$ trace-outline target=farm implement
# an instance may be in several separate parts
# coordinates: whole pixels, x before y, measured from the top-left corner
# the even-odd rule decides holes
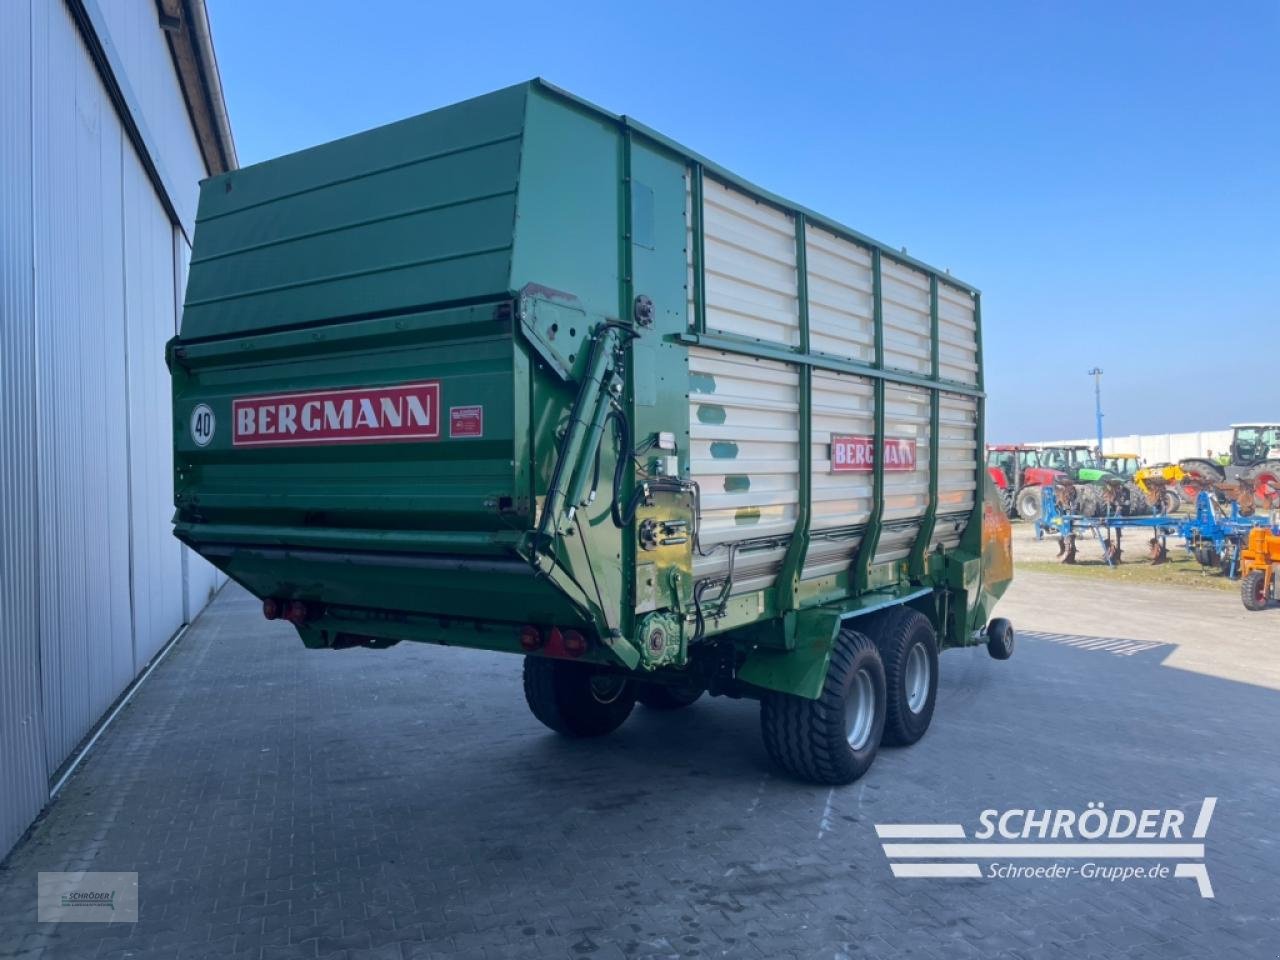
[[[1063,563],[1076,563],[1077,537],[1094,537],[1102,548],[1104,561],[1111,567],[1120,562],[1124,536],[1127,531],[1145,531],[1148,535],[1149,556],[1153,563],[1162,563],[1168,560],[1167,540],[1171,536],[1181,538],[1186,549],[1204,568],[1214,567],[1230,578],[1248,570],[1263,570],[1266,588],[1272,589],[1271,568],[1260,558],[1246,568],[1242,562],[1258,530],[1280,535],[1274,517],[1251,513],[1238,502],[1219,503],[1214,491],[1202,488],[1197,494],[1194,514],[1186,517],[1163,514],[1148,516],[1127,516],[1117,512],[1089,515],[1071,512],[1069,494],[1061,485],[1043,490],[1041,517],[1036,522],[1037,540],[1047,533],[1058,536],[1060,557]],[[1280,563],[1280,536],[1272,546],[1262,545],[1252,549],[1258,557],[1270,556],[1270,548]]]
[[[1263,610],[1275,596],[1277,575],[1280,570],[1280,536],[1274,528],[1256,527],[1251,530],[1240,555],[1241,591],[1242,604],[1250,611]]]

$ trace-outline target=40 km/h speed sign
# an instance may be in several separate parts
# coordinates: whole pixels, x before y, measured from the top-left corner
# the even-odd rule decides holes
[[[207,446],[213,438],[216,427],[216,421],[213,411],[207,404],[201,403],[193,409],[190,421],[190,434],[194,443],[198,446],[203,447]]]

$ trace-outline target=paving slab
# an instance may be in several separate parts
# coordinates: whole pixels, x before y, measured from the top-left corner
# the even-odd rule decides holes
[[[674,714],[640,709],[613,737],[587,742],[560,739],[534,722],[523,702],[517,657],[404,643],[388,651],[306,651],[286,625],[263,622],[256,601],[234,586],[224,590],[111,726],[39,824],[0,867],[0,957],[505,958],[778,957],[1275,957],[1280,943],[1280,758],[1275,617],[1236,622],[1212,598],[1101,592],[1059,577],[1025,576],[1002,609],[1022,628],[1015,658],[996,663],[980,648],[944,653],[935,724],[919,745],[883,751],[866,778],[835,791],[794,782],[771,770],[760,741],[755,703],[707,699]],[[1192,819],[1206,796],[1218,797],[1203,856],[1215,897],[1203,898],[1193,880],[895,879],[876,835],[875,823],[961,823],[971,836],[981,810],[994,808],[1179,807]],[[37,924],[36,872],[71,868],[138,872],[141,919],[131,924]]]

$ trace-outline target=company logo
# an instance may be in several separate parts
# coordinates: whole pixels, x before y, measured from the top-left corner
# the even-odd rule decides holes
[[[116,895],[114,890],[108,891],[78,891],[61,895],[60,906],[65,907],[102,907],[115,912]]]
[[[875,468],[874,437],[832,434],[830,449],[831,472],[870,472]],[[916,440],[912,438],[886,438],[883,447],[884,468],[886,472],[911,472],[917,469],[917,455]]]
[[[82,872],[39,872],[37,876],[37,920],[41,923],[137,922],[138,918],[138,874],[134,872]]]
[[[434,440],[440,437],[440,385],[438,380],[389,386],[281,394],[234,399],[232,409],[234,447]]]
[[[1073,878],[1117,882],[1187,878],[1196,880],[1201,898],[1215,897],[1206,867],[1204,842],[1218,798],[1206,797],[1193,824],[1188,826],[1186,813],[1180,808],[1107,810],[1105,804],[1090,802],[1082,812],[1069,809],[983,809],[972,839],[959,823],[876,824],[876,831],[895,877],[996,879],[1027,878],[1054,880]]]

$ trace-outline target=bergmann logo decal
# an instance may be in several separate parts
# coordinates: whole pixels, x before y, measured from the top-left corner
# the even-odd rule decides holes
[[[1218,798],[1206,797],[1185,840],[1186,815],[1182,809],[1106,809],[1105,803],[1089,802],[1083,812],[1067,809],[987,809],[978,816],[979,827],[970,841],[962,823],[875,824],[876,831],[895,877],[996,879],[1029,878],[1055,880],[1073,877],[1113,882],[1175,878],[1195,879],[1202,898],[1215,897],[1205,862],[1205,838]],[[1024,864],[1038,859],[1052,864]]]
[[[388,386],[280,394],[234,399],[232,413],[233,421],[232,442],[236,447],[434,440],[440,437],[440,385],[439,380]]]
[[[874,437],[833,434],[831,438],[830,451],[830,472],[870,472],[875,468]],[[917,460],[916,440],[912,438],[897,438],[885,437],[883,447],[884,468],[886,472],[912,472],[916,470]]]

